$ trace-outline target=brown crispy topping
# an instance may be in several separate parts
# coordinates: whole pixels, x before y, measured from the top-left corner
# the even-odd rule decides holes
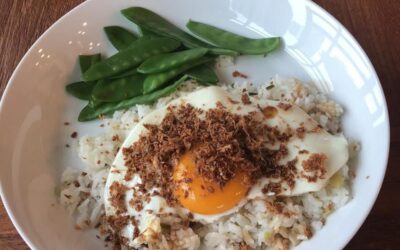
[[[79,194],[79,195],[81,202],[79,203],[80,205],[82,201],[86,200],[90,195],[90,193],[88,192],[81,191]]]
[[[120,141],[120,139],[118,135],[113,135],[112,140],[113,141]]]
[[[248,78],[248,76],[236,70],[232,72],[232,76],[235,77],[240,77],[246,79]]]
[[[137,198],[136,196],[135,198],[134,198],[129,201],[129,205],[135,209],[135,210],[139,212],[140,211],[143,209],[143,205],[142,200]]]
[[[107,219],[108,224],[112,227],[111,228],[115,230],[116,231],[120,231],[125,227],[128,225],[129,220],[129,216],[109,216]]]
[[[270,183],[268,184],[262,188],[262,192],[265,194],[272,193],[275,195],[275,194],[279,194],[281,191],[281,187],[280,183]]]
[[[278,105],[278,107],[286,111],[289,110],[292,106],[292,105],[288,103],[280,102]]]
[[[110,235],[107,236],[105,240],[106,241],[110,241],[114,242],[115,245],[119,245],[121,243],[121,239],[122,239],[119,235],[119,234],[123,228],[124,229],[128,224],[130,219],[129,216],[108,216],[107,219],[107,224],[111,227],[114,232],[114,234]]]
[[[228,101],[232,104],[239,104],[240,102],[234,100],[229,97],[228,96]]]
[[[277,233],[276,235],[275,233],[271,239],[272,244],[274,244],[279,245],[281,249],[286,250],[290,249],[290,240],[282,236],[281,234]]]
[[[300,149],[299,154],[307,154],[310,152],[307,150],[303,150],[305,149],[301,150]]]
[[[296,132],[297,136],[301,139],[305,139],[304,138],[306,131],[304,127],[305,126],[300,126],[302,127],[298,127],[296,130]]]
[[[78,134],[76,131],[74,132],[69,136],[72,138],[77,138]]]
[[[224,109],[225,107],[219,100],[216,104],[216,107],[220,109]]]
[[[246,244],[245,242],[241,242],[239,245],[239,250],[251,250],[251,247]]]
[[[74,182],[74,186],[78,188],[80,187],[80,183],[76,180]]]
[[[110,189],[110,196],[109,200],[110,200],[112,206],[116,209],[116,215],[127,212],[127,210],[125,202],[125,193],[128,189],[126,186],[118,182],[114,181],[111,185],[109,189]]]
[[[322,127],[323,126],[319,125],[315,127],[309,132],[314,133],[319,133],[321,131]]]
[[[304,168],[305,173],[302,173],[302,177],[306,178],[309,182],[316,182],[318,178],[319,179],[323,179],[326,172],[327,172],[325,164],[326,159],[327,161],[327,157],[326,155],[321,153],[322,154],[312,153],[308,159],[302,162],[303,170]]]
[[[136,238],[139,236],[140,232],[138,226],[135,226],[134,228],[134,232],[133,237]]]
[[[252,104],[251,103],[249,96],[245,91],[243,94],[242,92],[241,99],[242,103],[246,105],[248,104]]]
[[[304,231],[304,235],[309,239],[313,236],[313,233],[311,228],[310,227],[306,227]]]
[[[193,152],[198,174],[208,181],[218,184],[222,187],[239,172],[248,173],[248,177],[244,178],[243,182],[251,184],[263,176],[281,178],[286,181],[289,187],[293,187],[296,168],[294,166],[297,159],[282,165],[277,163],[288,154],[286,146],[282,144],[278,150],[271,150],[265,146],[266,142],[286,143],[292,135],[291,130],[281,133],[279,129],[266,126],[256,119],[258,113],[251,113],[245,116],[233,114],[222,108],[211,109],[205,112],[188,105],[182,105],[178,107],[169,107],[168,111],[160,125],[144,124],[149,133],[142,134],[139,140],[129,147],[122,149],[127,170],[124,180],[130,180],[135,172],[144,181],[140,191],[145,194],[153,187],[157,187],[160,191],[159,195],[165,198],[169,204],[173,204],[177,201],[174,192],[174,185],[171,184],[173,169],[185,152]],[[207,186],[203,189],[210,191]],[[192,180],[184,180],[188,183]]]
[[[267,209],[273,213],[282,215],[288,218],[292,217],[294,214],[293,212],[287,209],[286,210],[285,202],[284,198],[280,197],[273,197],[271,198],[266,200],[265,203]]]
[[[131,220],[131,222],[134,228],[133,237],[133,238],[137,238],[138,237],[140,233],[138,224],[139,224],[138,220],[136,218],[132,217]]]

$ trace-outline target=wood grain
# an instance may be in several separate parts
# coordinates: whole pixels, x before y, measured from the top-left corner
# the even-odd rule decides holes
[[[400,245],[400,216],[398,216],[400,205],[398,190],[400,190],[400,172],[398,168],[400,164],[400,116],[398,112],[400,96],[400,0],[314,0],[339,20],[358,40],[370,58],[378,73],[385,92],[390,114],[391,130],[391,148],[388,169],[382,190],[374,207],[363,226],[345,249],[398,249]],[[54,0],[2,0],[0,10],[0,49],[1,53],[0,62],[1,73],[0,78],[0,97],[13,71],[23,55],[38,37],[55,21],[83,0],[64,0],[60,1]],[[11,249],[27,249],[27,247],[14,228],[5,212],[4,208],[0,203],[0,249],[6,250]],[[343,222],[343,228],[347,224]],[[332,240],[336,236],[332,235]]]

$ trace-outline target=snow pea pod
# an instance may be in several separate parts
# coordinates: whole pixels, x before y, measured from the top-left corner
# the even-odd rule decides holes
[[[102,104],[103,104],[103,102],[95,100],[91,95],[88,103],[88,107],[89,106],[93,108],[97,107]]]
[[[138,65],[146,59],[154,55],[169,52],[174,50],[180,46],[179,42],[173,39],[167,38],[162,38],[146,39],[139,38],[127,48],[104,60],[90,67],[87,71],[83,73],[82,78],[86,81],[92,81],[102,79],[113,76],[132,68]]]
[[[142,95],[143,91],[143,85],[145,76],[141,74],[137,74],[126,77],[112,80],[100,80],[96,85],[92,92],[92,96],[95,100],[105,102],[115,102],[130,98],[135,96]]]
[[[91,93],[95,85],[93,82],[89,83],[84,82],[80,81],[82,82],[77,82],[71,83],[66,86],[66,91],[73,96],[79,99],[84,100],[89,100],[90,98]]]
[[[146,36],[151,37],[160,37],[160,36],[146,28],[142,26],[138,25],[139,31],[142,37]]]
[[[256,39],[252,39],[241,36],[207,24],[201,23],[190,20],[186,25],[189,30],[200,37],[213,44],[217,46],[233,50],[243,54],[265,54],[270,52],[278,48],[280,44],[280,38],[276,37]]]
[[[68,84],[65,88],[68,93],[77,98],[83,100],[89,100],[90,98],[91,92],[95,86],[95,82],[91,82],[85,83],[87,82],[76,82]],[[94,54],[92,55],[80,55],[79,58],[79,63],[82,74],[83,73],[87,70],[94,64],[100,61],[101,59],[101,54]]]
[[[184,73],[187,75],[191,78],[199,82],[200,84],[209,86],[210,85],[216,85],[217,81],[218,83],[218,78],[214,71],[208,66],[206,65],[201,65],[191,69]]]
[[[117,50],[121,50],[126,48],[130,46],[137,38],[133,33],[122,27],[118,26],[107,26],[103,28],[105,33],[107,37],[111,43]]]
[[[215,55],[223,55],[235,57],[240,55],[240,53],[236,51],[228,49],[220,48],[210,48],[209,51],[210,54]]]
[[[178,67],[165,72],[164,72],[148,75],[144,82],[143,93],[146,94],[150,93],[162,87],[170,80],[174,78],[188,70],[192,68],[205,63],[213,59],[214,58],[207,57],[203,57],[196,60],[187,63]]]
[[[88,105],[82,109],[77,120],[82,122],[85,121],[93,120],[103,115],[111,114],[115,111],[128,108],[135,105],[140,104],[150,104],[154,102],[158,99],[162,97],[166,96],[176,91],[177,89],[188,77],[185,75],[176,81],[172,84],[160,90],[154,92],[150,94],[138,96],[118,102],[104,103],[98,106],[93,108]]]
[[[161,36],[173,38],[178,40],[182,42],[185,47],[190,48],[198,48],[196,47],[210,48],[209,54],[219,55],[223,55],[236,56],[240,54],[235,51],[222,48],[215,48],[210,44],[204,42],[196,38],[185,32],[169,22],[164,18],[153,12],[147,9],[140,7],[132,7],[122,10],[121,12],[126,18],[138,25],[141,32],[143,36]]]
[[[189,48],[204,47],[206,48],[211,46],[202,41],[190,35],[177,27],[162,17],[155,13],[147,9],[140,7],[133,7],[121,10],[121,13],[128,19],[133,22],[137,25],[153,32],[159,35],[176,39],[182,42],[184,46]]]
[[[149,58],[140,65],[137,69],[138,72],[146,74],[150,74],[163,72],[171,69],[176,68],[186,63],[199,58],[206,54],[208,50],[204,48],[196,48],[172,53],[164,54],[157,55]]]
[[[107,79],[117,79],[126,77],[131,76],[138,73],[136,68],[133,68],[116,75],[109,78]]]
[[[79,55],[79,63],[81,71],[81,73],[83,73],[87,71],[91,66],[101,61],[101,54],[95,54],[91,55]]]

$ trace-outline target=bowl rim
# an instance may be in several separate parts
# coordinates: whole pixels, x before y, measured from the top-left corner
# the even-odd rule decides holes
[[[350,36],[358,47],[367,64],[370,68],[373,75],[376,79],[378,84],[377,85],[383,97],[383,104],[384,114],[387,119],[386,127],[387,135],[385,149],[386,153],[383,166],[381,169],[382,174],[380,179],[376,181],[378,187],[374,192],[370,203],[368,206],[368,213],[365,213],[355,226],[352,232],[348,235],[347,239],[341,242],[340,249],[344,248],[361,228],[376,202],[378,196],[382,188],[382,187],[389,161],[390,143],[390,118],[385,94],[379,77],[370,59],[355,37],[350,33],[348,29],[331,14],[319,5],[311,0],[302,0],[305,5],[310,5],[314,8],[316,8],[324,14],[330,17],[334,21],[339,24],[344,31]],[[4,100],[8,93],[12,87],[12,83],[16,77],[20,69],[26,60],[29,54],[33,51],[34,47],[44,39],[50,31],[54,29],[58,24],[64,21],[73,12],[97,0],[87,0],[77,5],[62,16],[57,20],[42,34],[37,39],[26,52],[16,67],[7,83],[0,101],[0,116],[4,109]],[[3,186],[0,175],[0,196],[7,214],[18,233],[30,249],[36,249],[36,247],[30,239],[25,233],[26,229],[23,229],[11,208],[10,202],[3,190]]]
[[[308,4],[313,5],[321,10],[320,11],[331,18],[336,22],[340,24],[343,29],[354,41],[354,42],[359,48],[362,55],[366,60],[366,62],[371,69],[371,72],[376,79],[379,84],[377,84],[379,90],[382,94],[383,98],[383,105],[385,116],[387,119],[386,127],[387,133],[387,137],[386,139],[387,143],[384,150],[386,153],[384,161],[384,166],[381,170],[381,178],[377,181],[378,187],[373,194],[373,198],[368,206],[368,213],[365,213],[354,228],[352,232],[348,235],[347,240],[342,242],[340,249],[343,249],[354,237],[364,223],[370,213],[372,209],[375,204],[379,194],[382,188],[383,183],[386,174],[389,161],[390,143],[390,118],[385,94],[380,80],[375,68],[370,59],[358,41],[346,27],[335,17],[322,7],[316,3],[311,0],[304,0]]]
[[[81,3],[76,6],[70,10],[58,19],[39,36],[36,40],[25,53],[24,55],[17,65],[8,81],[0,100],[0,118],[4,108],[5,98],[12,87],[12,83],[16,77],[20,69],[24,63],[27,59],[29,54],[35,49],[33,48],[42,41],[52,29],[54,29],[57,24],[63,22],[71,13],[85,5],[94,0],[89,0]],[[25,233],[26,230],[22,228],[10,206],[9,201],[3,190],[3,185],[1,179],[1,174],[0,177],[0,197],[6,211],[13,225],[16,229],[18,233],[30,249],[36,249],[36,247],[31,240]]]

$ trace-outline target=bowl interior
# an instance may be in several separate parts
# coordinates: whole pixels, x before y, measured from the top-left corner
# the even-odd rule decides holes
[[[385,99],[378,78],[368,58],[355,40],[344,27],[328,14],[309,0],[257,0],[250,2],[235,0],[214,1],[156,0],[121,1],[89,0],[80,5],[53,25],[30,49],[13,74],[2,100],[0,118],[0,173],[2,198],[11,217],[17,228],[30,247],[40,249],[77,249],[102,248],[103,244],[96,239],[94,232],[81,232],[74,229],[72,220],[64,209],[58,205],[55,190],[63,170],[67,167],[78,167],[82,164],[76,154],[77,141],[69,137],[72,132],[77,131],[79,135],[100,133],[99,122],[77,123],[77,115],[84,104],[67,95],[64,90],[66,83],[78,80],[77,55],[102,52],[105,57],[115,52],[104,36],[102,27],[112,25],[120,25],[133,30],[135,26],[123,18],[119,12],[123,8],[135,5],[146,7],[166,17],[181,28],[190,19],[206,22],[237,33],[252,37],[269,36],[283,36],[285,43],[285,49],[265,57],[240,57],[235,65],[218,72],[223,81],[232,82],[231,72],[236,69],[250,76],[249,80],[257,84],[267,81],[276,74],[286,77],[294,77],[307,81],[314,81],[317,86],[345,107],[343,125],[345,134],[361,143],[361,151],[358,158],[356,174],[352,190],[354,198],[351,202],[330,216],[324,228],[311,239],[299,245],[296,249],[337,249],[343,247],[358,230],[371,208],[379,191],[386,167],[389,141],[389,124]],[[64,126],[64,122],[71,122],[70,126]],[[71,144],[69,149],[64,144]],[[334,234],[335,241],[330,240]]]

